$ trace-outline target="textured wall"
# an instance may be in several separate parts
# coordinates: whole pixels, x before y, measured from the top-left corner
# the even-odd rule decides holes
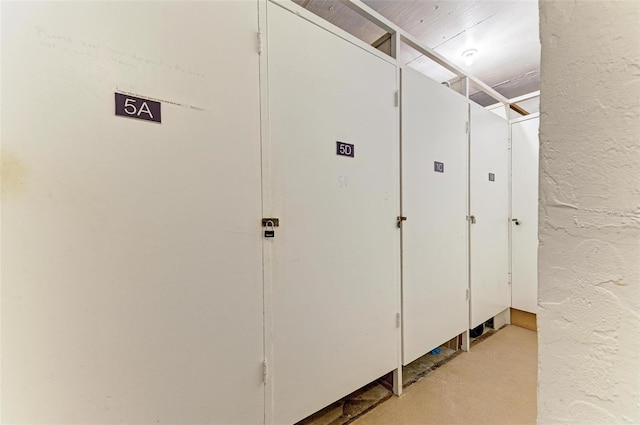
[[[640,423],[640,23],[640,2],[544,2],[540,3],[540,35],[542,46],[539,267],[539,382],[538,423],[543,424],[571,423],[592,424]]]

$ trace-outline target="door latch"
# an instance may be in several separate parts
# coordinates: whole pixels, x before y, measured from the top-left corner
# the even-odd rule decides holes
[[[402,222],[407,220],[407,217],[403,216],[398,216],[397,219],[397,227],[400,228],[402,227]]]
[[[515,225],[520,225],[520,223],[518,219],[516,218],[511,220],[513,222],[514,222]]]
[[[474,215],[469,215],[471,216],[467,216],[467,221],[471,222],[471,224],[475,224],[476,223],[476,219]]]

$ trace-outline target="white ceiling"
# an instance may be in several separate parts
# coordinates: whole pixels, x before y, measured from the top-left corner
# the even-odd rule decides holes
[[[538,32],[538,2],[529,0],[491,1],[483,0],[363,0],[363,2],[420,40],[426,45],[488,84],[508,99],[538,90],[540,81],[540,48]],[[366,20],[336,0],[293,0],[297,3],[370,44],[385,35],[385,31]],[[424,73],[437,81],[453,80],[455,75],[405,45],[399,57],[400,61]],[[466,67],[461,53],[472,48],[478,51],[474,64]],[[493,99],[472,89],[472,99],[484,105],[495,103]]]

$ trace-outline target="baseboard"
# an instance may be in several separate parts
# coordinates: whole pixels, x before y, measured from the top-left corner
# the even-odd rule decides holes
[[[512,308],[511,311],[511,325],[517,326],[537,332],[537,319],[536,314]]]

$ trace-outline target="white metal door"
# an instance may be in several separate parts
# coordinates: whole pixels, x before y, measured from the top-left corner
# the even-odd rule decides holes
[[[511,253],[512,263],[512,307],[521,310],[537,314],[537,262],[538,240],[538,163],[539,147],[538,138],[539,118],[537,117],[511,124],[512,144],[512,249]]]
[[[271,174],[271,204],[264,207],[269,216],[280,218],[280,226],[275,229],[275,237],[266,241],[273,267],[271,274],[273,361],[268,378],[273,388],[273,423],[286,424],[299,420],[397,367],[398,357],[396,317],[399,292],[399,233],[395,221],[398,211],[398,155],[396,111],[394,104],[395,66],[270,2],[267,10],[269,94],[269,167]],[[354,146],[339,148],[337,142],[347,143]]]
[[[256,50],[257,2],[21,2],[2,4],[2,423],[103,423],[262,424],[264,409],[263,358],[263,315],[260,148],[258,55]],[[115,91],[161,101],[161,123],[114,116]],[[129,102],[126,109],[136,115],[149,116],[141,102]]]
[[[468,101],[459,94],[413,70],[404,68],[402,72],[402,208],[407,220],[403,225],[402,237],[403,243],[403,361],[405,365],[446,341],[467,330],[469,321],[467,294],[468,285],[467,248],[467,220],[468,139],[466,129],[468,118]]]
[[[511,296],[508,278],[508,228],[509,224],[508,205],[508,121],[477,105],[471,104],[470,117],[470,212],[473,217],[470,234],[470,250],[471,328],[475,327],[504,310],[510,307]]]

